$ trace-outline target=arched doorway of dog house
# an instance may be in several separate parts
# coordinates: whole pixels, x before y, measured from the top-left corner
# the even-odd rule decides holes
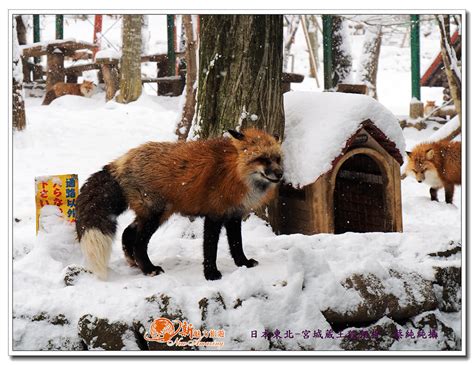
[[[387,172],[383,171],[384,165],[377,162],[373,153],[354,153],[343,162],[336,173],[333,196],[334,228],[334,233],[355,232],[383,232],[390,231],[390,215],[387,208],[386,189],[387,185],[386,180]]]

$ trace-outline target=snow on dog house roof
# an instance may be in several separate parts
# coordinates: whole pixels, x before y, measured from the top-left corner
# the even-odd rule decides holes
[[[293,91],[284,94],[285,120],[285,138],[283,143],[285,174],[285,181],[296,187],[300,187],[313,183],[323,174],[331,170],[335,161],[344,151],[350,138],[363,127],[402,165],[403,159],[401,152],[405,150],[405,142],[398,119],[380,103],[371,97],[365,95],[329,92],[314,92]]]

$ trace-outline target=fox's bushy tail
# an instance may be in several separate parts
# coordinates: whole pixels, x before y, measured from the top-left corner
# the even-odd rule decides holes
[[[110,258],[111,249],[117,225],[117,216],[126,210],[128,205],[123,190],[116,179],[110,173],[106,165],[102,170],[91,175],[81,189],[76,202],[76,229],[81,248],[89,266],[93,273],[103,280],[107,278],[108,263]]]

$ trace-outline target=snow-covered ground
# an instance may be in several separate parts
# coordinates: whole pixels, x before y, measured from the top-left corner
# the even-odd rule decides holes
[[[403,233],[288,235],[276,236],[265,222],[253,215],[243,223],[243,237],[246,254],[260,261],[260,266],[249,269],[235,267],[228,251],[225,234],[221,236],[217,263],[223,275],[221,281],[207,282],[202,273],[202,220],[174,216],[160,228],[150,241],[148,254],[154,263],[163,267],[165,273],[155,277],[144,276],[138,269],[129,267],[124,259],[120,242],[121,231],[133,220],[133,212],[127,212],[119,218],[118,234],[113,247],[109,280],[104,282],[84,272],[71,279],[74,285],[66,285],[64,279],[73,267],[84,264],[73,226],[52,215],[43,217],[44,230],[35,236],[34,177],[44,175],[78,173],[80,185],[94,172],[130,148],[149,140],[176,141],[175,127],[179,114],[180,99],[145,94],[136,102],[126,105],[105,101],[104,92],[99,92],[90,99],[66,95],[43,107],[39,98],[26,98],[27,129],[13,136],[13,225],[13,349],[18,350],[63,349],[83,349],[83,340],[78,333],[78,321],[86,314],[131,326],[137,322],[144,324],[164,314],[154,299],[164,294],[171,299],[166,313],[178,312],[196,327],[226,329],[224,350],[252,350],[285,349],[340,350],[346,348],[341,338],[327,339],[298,337],[267,340],[264,330],[299,333],[320,330],[324,333],[332,328],[325,311],[329,309],[339,313],[349,313],[364,301],[359,292],[340,284],[356,274],[377,276],[387,291],[399,298],[401,307],[411,300],[404,289],[404,282],[392,273],[415,274],[413,294],[417,303],[424,301],[420,281],[435,282],[436,267],[461,267],[461,252],[447,257],[429,255],[461,247],[461,188],[456,186],[453,205],[430,201],[428,187],[409,178],[402,180]],[[409,103],[409,50],[383,44],[379,80],[380,101],[396,115],[406,115]],[[460,311],[449,313],[433,308],[405,323],[395,323],[383,315],[370,325],[393,325],[405,332],[422,328],[428,331],[422,317],[433,315],[439,323],[455,331],[451,336],[441,331],[437,339],[403,339],[387,346],[391,350],[437,350],[449,343],[450,348],[460,348],[457,342],[461,338]],[[423,131],[408,127],[403,131],[407,148],[429,137],[434,131],[434,124]],[[296,46],[297,57],[296,66],[303,69],[306,59],[299,33]],[[128,331],[122,337],[124,349],[137,351],[140,347]],[[431,48],[422,52],[424,58],[432,58],[436,51],[435,42],[430,39]],[[162,18],[156,23],[149,17],[152,28],[164,23]],[[307,79],[298,88],[303,89],[315,80]],[[157,40],[149,43],[159,49],[162,44]],[[361,38],[354,35],[354,44],[361,44]],[[207,308],[203,309],[202,298],[207,298]],[[346,332],[352,326],[344,326]]]

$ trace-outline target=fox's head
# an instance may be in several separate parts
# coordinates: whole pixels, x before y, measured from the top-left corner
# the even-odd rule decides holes
[[[430,107],[435,106],[435,101],[429,100],[427,100],[426,103],[426,107]]]
[[[233,138],[232,141],[238,152],[238,157],[237,162],[239,171],[242,176],[246,178],[249,183],[262,188],[266,188],[278,184],[283,175],[281,146],[279,141],[279,137],[270,135],[263,131],[255,129],[246,129],[240,132],[233,130],[228,131]]]
[[[411,175],[420,183],[424,182],[427,177],[426,175],[436,171],[436,167],[433,161],[435,154],[434,149],[420,145],[414,148],[412,152],[407,152],[408,158],[409,158],[407,167],[406,171],[407,175]]]
[[[81,92],[85,97],[90,97],[94,92],[96,87],[92,81],[90,81],[84,80],[80,86]]]

